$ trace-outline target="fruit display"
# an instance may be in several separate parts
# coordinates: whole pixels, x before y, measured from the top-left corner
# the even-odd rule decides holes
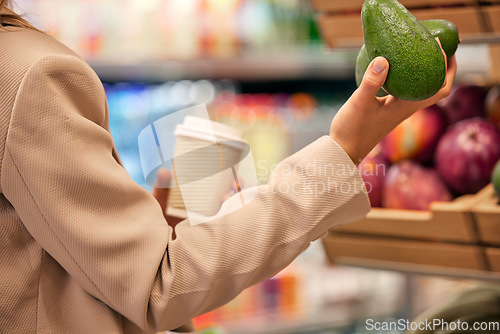
[[[390,168],[385,181],[385,189],[382,200],[384,207],[396,209],[423,210],[428,210],[430,204],[435,201],[449,201],[453,198],[435,170],[423,167],[415,162],[407,160],[394,165]]]
[[[446,60],[439,44],[435,38],[424,25],[417,20],[405,7],[395,0],[366,0],[363,5],[361,14],[364,40],[369,60],[379,56],[385,57],[389,61],[390,69],[386,81],[383,87],[386,92],[401,99],[415,101],[426,99],[436,94],[443,85],[446,74]]]
[[[361,163],[359,167],[368,189],[371,202],[374,207],[381,205],[387,208],[418,210],[428,210],[432,201],[450,201],[455,196],[476,193],[489,183],[494,165],[500,157],[500,131],[491,123],[500,124],[500,87],[494,87],[490,92],[486,103],[487,89],[472,85],[456,85],[448,98],[436,105],[420,110],[399,125],[381,141],[377,155],[369,154]],[[390,67],[386,81],[376,96],[383,97],[389,94],[404,100],[417,101],[426,99],[437,93],[442,86],[446,76],[446,59],[454,55],[461,40],[455,23],[444,20],[431,20],[419,21],[402,5],[396,0],[365,0],[361,12],[364,43],[358,54],[355,74],[358,87],[370,63],[376,57],[381,56],[387,59]],[[377,165],[390,166],[387,175],[370,175]]]
[[[500,157],[500,130],[492,123],[491,118],[479,117],[467,118],[457,123],[448,123],[444,108],[436,105],[418,111],[398,126],[382,140],[375,155],[371,152],[359,166],[368,189],[374,193],[369,193],[372,206],[413,210],[428,210],[428,204],[434,200],[445,201],[466,194],[475,194],[492,181],[500,194],[500,166],[494,167]],[[460,85],[454,91],[468,92],[461,97],[457,95],[453,98],[460,101],[460,109],[464,110],[463,114],[471,115],[484,108],[486,95],[493,96],[497,95],[498,85],[488,90],[483,87]],[[381,165],[388,171],[387,175],[368,176],[363,174],[374,169],[373,164]],[[436,193],[434,198],[427,193],[427,188]],[[445,104],[449,107],[450,103],[449,97]],[[471,113],[469,109],[474,109]]]
[[[392,163],[396,163],[406,159],[412,159],[424,163],[428,163],[432,161],[435,149],[439,140],[446,130],[447,124],[446,118],[442,109],[439,106],[436,105],[417,111],[414,115],[403,122],[384,138],[381,143],[381,151],[384,157]]]
[[[450,96],[443,101],[442,105],[448,119],[449,124],[453,124],[466,119],[476,117],[485,117],[485,100],[487,92],[484,88],[473,85],[457,85],[452,90]]]

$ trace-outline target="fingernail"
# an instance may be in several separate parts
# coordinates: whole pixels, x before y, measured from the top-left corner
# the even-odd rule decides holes
[[[383,57],[376,57],[373,66],[373,70],[377,73],[379,74],[383,72],[386,69],[387,63]]]

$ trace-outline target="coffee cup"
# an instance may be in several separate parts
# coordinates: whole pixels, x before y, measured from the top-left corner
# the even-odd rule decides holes
[[[243,139],[240,131],[224,124],[193,116],[186,116],[182,124],[177,125],[174,133],[175,137],[174,157],[172,162],[174,187],[171,192],[169,203],[170,207],[178,208],[204,216],[213,216],[219,211],[223,198],[230,190],[234,182],[237,182],[237,165],[241,160],[249,147]]]

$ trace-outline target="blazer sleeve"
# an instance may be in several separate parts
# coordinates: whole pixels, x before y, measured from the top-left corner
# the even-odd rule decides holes
[[[23,80],[16,99],[6,144],[1,181],[5,196],[12,203],[30,234],[88,292],[144,330],[166,330],[179,327],[193,317],[225,304],[239,294],[243,289],[270,277],[285,267],[312,242],[334,226],[360,219],[369,212],[369,203],[362,180],[355,166],[339,145],[327,135],[281,163],[275,170],[268,185],[260,187],[257,195],[249,204],[230,214],[207,223],[191,227],[186,221],[176,227],[176,239],[172,239],[172,229],[166,222],[160,207],[150,194],[131,179],[113,155],[114,144],[111,134],[106,130],[107,112],[105,93],[97,76],[84,61],[74,56],[50,55],[39,60],[30,67]]]

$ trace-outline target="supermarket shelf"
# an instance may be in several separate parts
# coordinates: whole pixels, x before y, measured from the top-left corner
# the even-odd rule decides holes
[[[331,51],[299,52],[291,52],[285,56],[283,52],[264,54],[246,54],[239,58],[231,59],[206,59],[177,61],[173,60],[146,60],[142,61],[121,59],[89,59],[89,63],[104,82],[119,82],[123,81],[132,82],[160,82],[182,80],[213,79],[230,79],[238,81],[300,80],[315,79],[350,80],[354,78],[355,65],[358,47]],[[477,77],[484,78],[489,77],[490,67],[489,50],[487,42],[496,41],[500,42],[500,36],[485,37],[482,39],[465,40],[457,52],[457,59],[459,64],[458,79],[462,78],[466,80],[473,75],[473,82]]]
[[[340,257],[336,259],[336,263],[342,265],[370,269],[393,271],[411,274],[415,274],[433,276],[439,276],[460,279],[467,279],[500,282],[500,274],[498,273],[472,270],[447,268],[422,265],[397,263],[379,260],[372,260],[344,257]]]
[[[462,38],[462,44],[466,44],[464,45],[471,44],[500,44],[500,34],[498,33],[493,33],[489,34],[483,34],[475,36],[466,36]]]
[[[89,63],[97,73],[103,81],[149,81],[158,82],[179,80],[212,79],[230,79],[242,81],[285,80],[313,78],[318,79],[349,79],[353,77],[356,55],[356,51],[324,51],[296,52],[274,52],[255,54],[244,54],[240,57],[231,59],[166,60],[148,60],[144,61],[116,59],[109,60],[89,59]]]

